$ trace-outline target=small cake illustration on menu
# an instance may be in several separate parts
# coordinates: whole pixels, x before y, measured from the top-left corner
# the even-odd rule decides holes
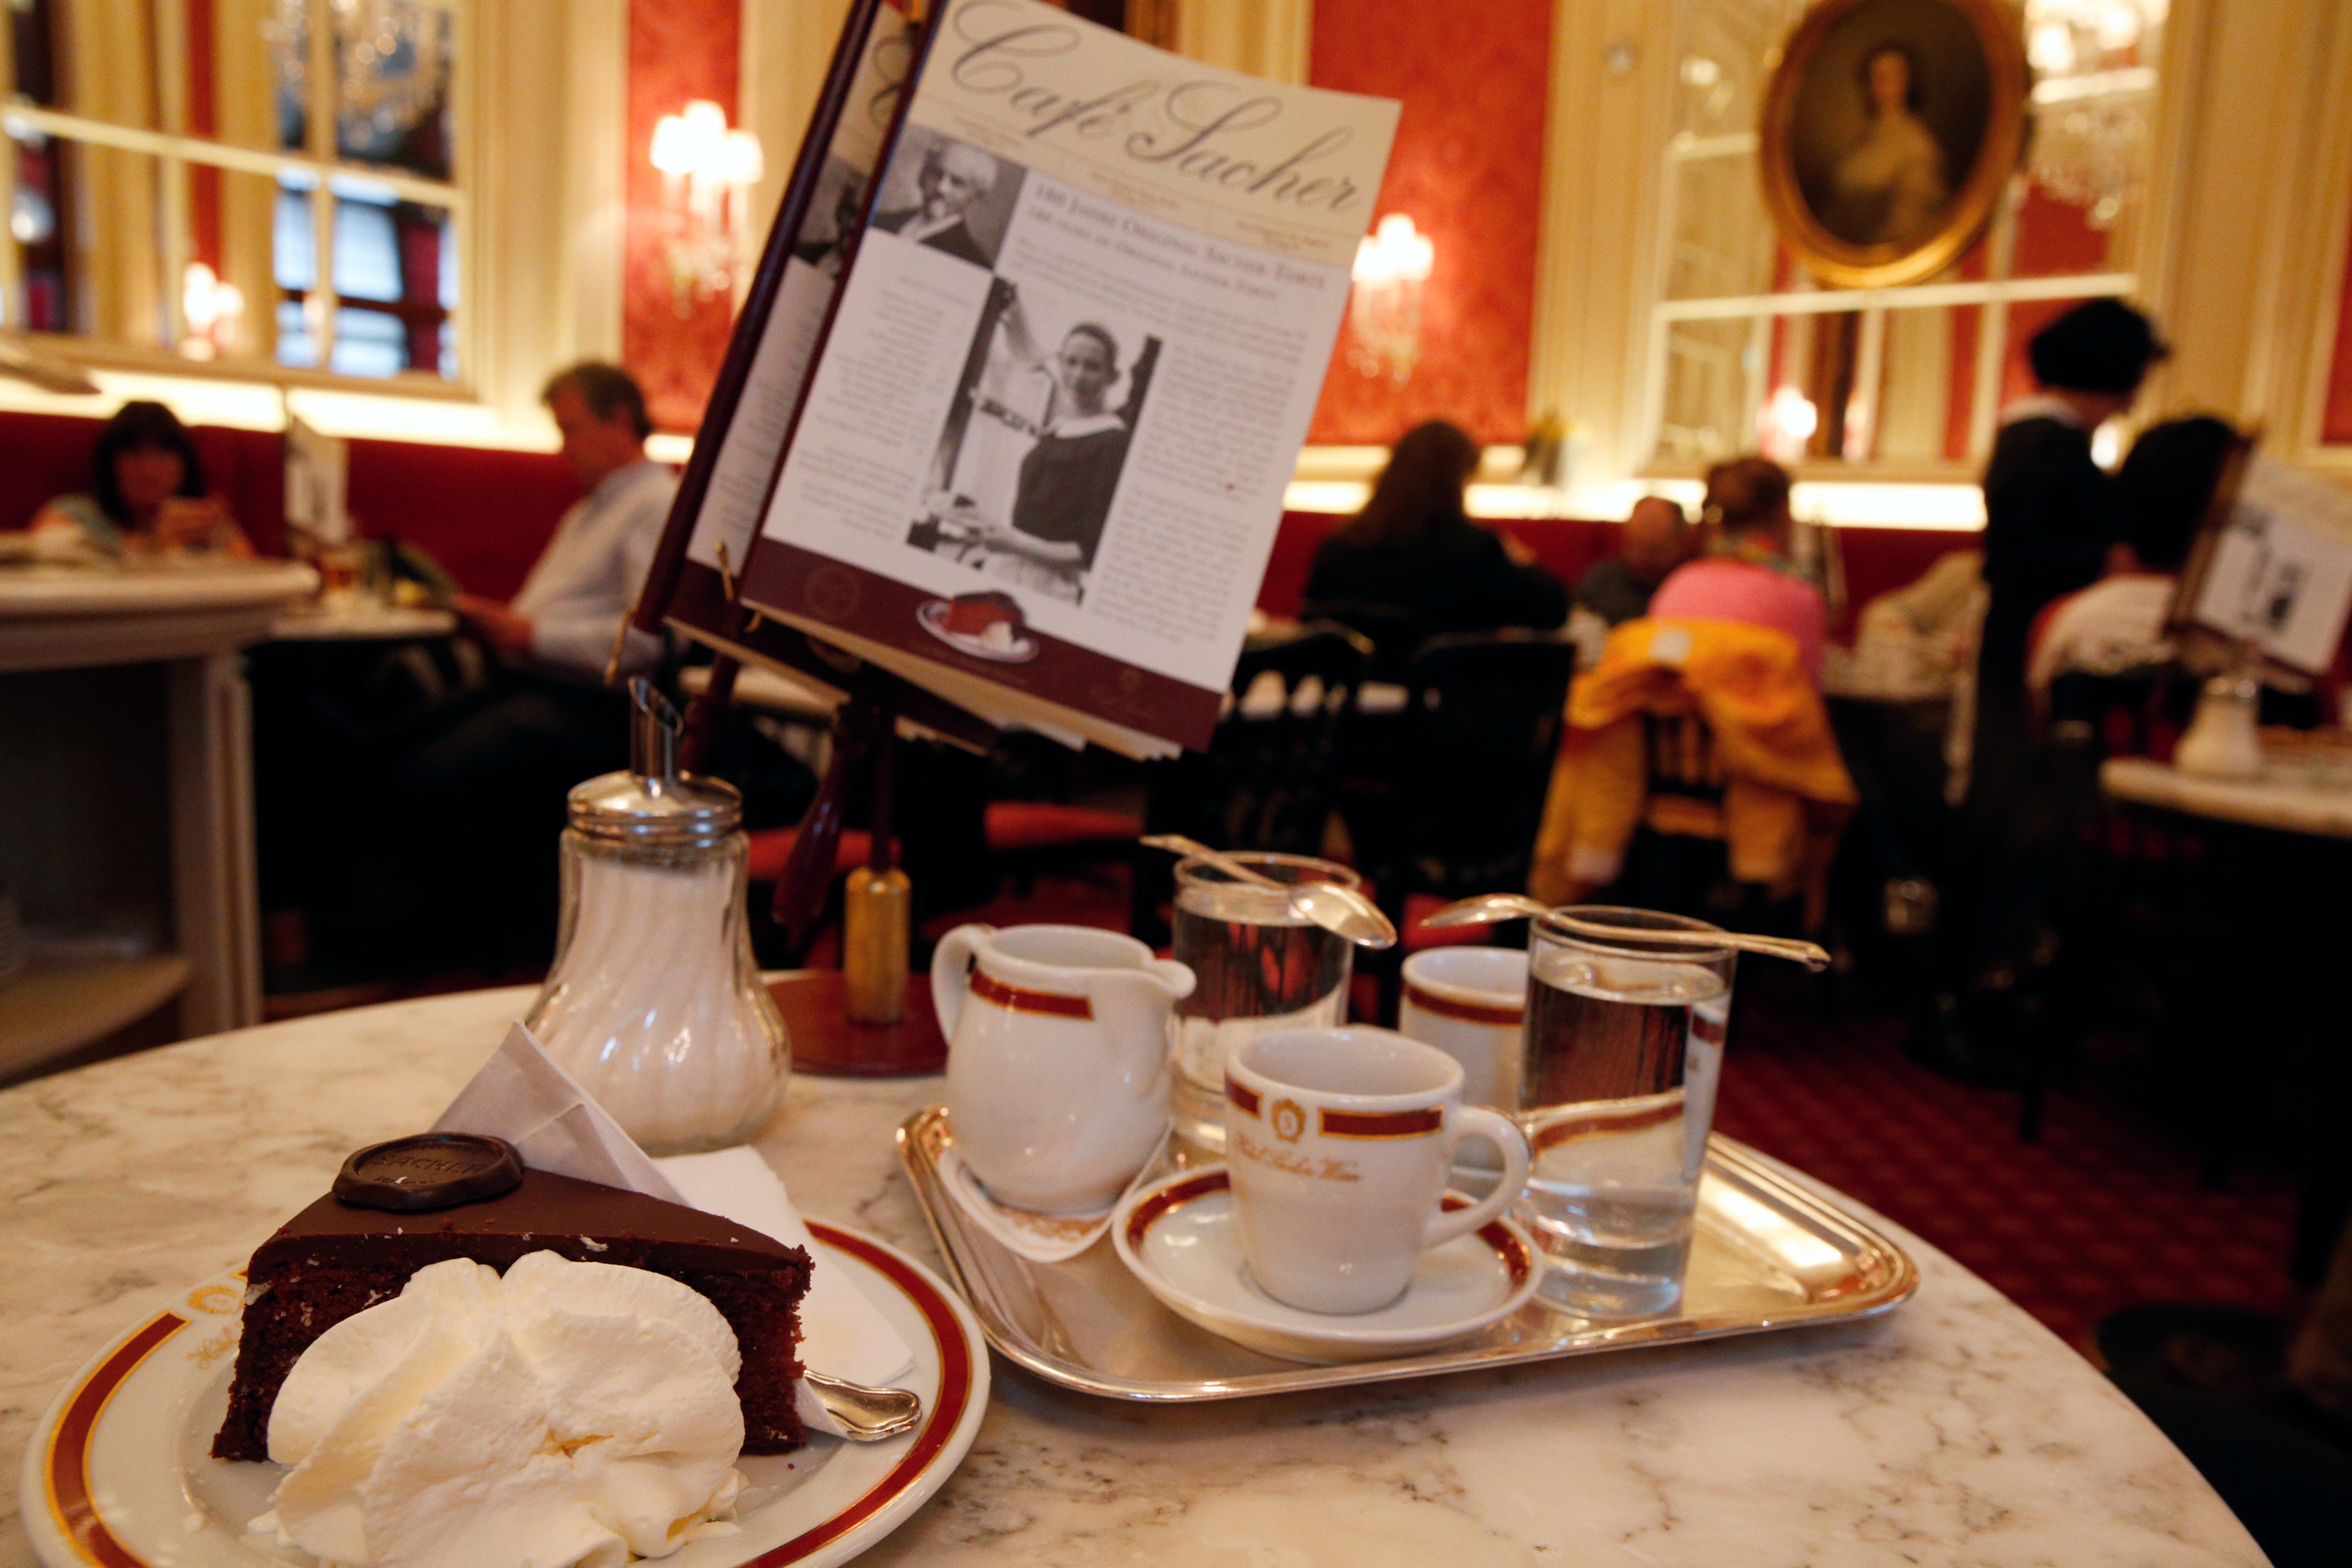
[[[928,632],[962,653],[999,662],[1023,662],[1034,658],[1040,650],[1038,641],[1028,633],[1021,605],[1010,595],[998,590],[958,595],[952,599],[933,599],[920,605],[917,618]]]

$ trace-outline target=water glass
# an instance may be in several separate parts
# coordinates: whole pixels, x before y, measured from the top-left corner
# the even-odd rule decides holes
[[[1532,933],[1520,1117],[1532,1150],[1529,1181],[1517,1211],[1551,1264],[1542,1294],[1557,1304],[1588,1317],[1639,1316],[1665,1311],[1679,1300],[1691,1240],[1697,1190],[1715,1103],[1733,985],[1734,952],[1642,941],[1644,930],[1719,931],[1703,921],[1642,910],[1586,906],[1567,911],[1619,929],[1623,936],[1597,939],[1568,934],[1536,921]]]
[[[1178,1134],[1213,1152],[1225,1149],[1226,1064],[1239,1043],[1285,1029],[1337,1026],[1344,1022],[1354,947],[1347,939],[1289,912],[1287,887],[1326,881],[1360,889],[1360,878],[1345,866],[1308,857],[1239,851],[1230,858],[1286,886],[1271,889],[1240,880],[1202,860],[1188,858],[1176,867],[1172,952],[1198,978],[1194,991],[1177,1004],[1170,1024],[1173,1071],[1172,1121]]]

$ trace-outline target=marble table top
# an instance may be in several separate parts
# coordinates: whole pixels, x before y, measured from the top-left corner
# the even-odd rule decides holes
[[[2270,761],[2262,774],[2249,779],[2219,779],[2189,774],[2172,765],[2144,759],[2114,759],[2102,763],[2099,782],[2108,795],[2126,802],[2272,830],[2339,838],[2352,838],[2352,788],[2347,788],[2343,775],[2305,761]]]
[[[1695,1568],[1835,1568],[1850,1564],[2260,1565],[2263,1554],[2185,1459],[2104,1379],[2023,1312],[1932,1247],[1877,1219],[1918,1263],[1924,1281],[1912,1302],[1874,1321],[1367,1388],[1166,1409],[1101,1401],[1058,1389],[998,1362],[992,1406],[973,1449],[944,1489],[863,1561],[879,1564],[1185,1564],[1192,1568],[1381,1568],[1407,1564],[1688,1564]],[[350,1148],[426,1126],[529,1001],[520,989],[390,1005],[205,1038],[0,1092],[0,1192],[8,1267],[0,1272],[1,1568],[33,1561],[15,1515],[18,1457],[37,1415],[83,1359],[193,1281],[240,1262],[282,1219],[320,1194]],[[798,1077],[761,1144],[805,1213],[935,1256],[890,1144],[895,1124],[942,1093],[940,1079],[867,1081]]]

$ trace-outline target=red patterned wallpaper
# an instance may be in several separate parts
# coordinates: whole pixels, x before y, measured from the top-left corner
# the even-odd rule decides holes
[[[624,362],[644,386],[655,422],[661,430],[694,431],[729,342],[733,307],[729,299],[689,300],[681,313],[663,254],[662,175],[649,163],[649,149],[655,123],[664,114],[678,112],[691,98],[714,99],[726,110],[730,125],[738,120],[740,19],[740,0],[632,0],[629,9],[625,252],[622,342]]]
[[[2322,440],[2328,444],[2352,444],[2352,257],[2347,259],[2322,425]]]
[[[1516,442],[1525,435],[1549,42],[1549,0],[1493,0],[1472,10],[1420,0],[1317,0],[1309,72],[1313,85],[1401,99],[1405,106],[1377,213],[1403,212],[1435,243],[1435,267],[1423,293],[1422,358],[1403,387],[1365,375],[1347,363],[1344,329],[1309,435],[1317,443],[1387,444],[1421,418],[1451,417],[1486,442]]]

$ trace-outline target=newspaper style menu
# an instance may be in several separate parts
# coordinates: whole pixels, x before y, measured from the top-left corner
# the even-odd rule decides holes
[[[741,601],[979,713],[1149,756],[1206,744],[1239,648],[1345,304],[1354,251],[1370,219],[1398,116],[1395,102],[1265,82],[1194,64],[1031,0],[951,0],[941,8],[738,586]]]
[[[835,654],[831,663],[799,633],[760,626],[736,605],[733,579],[743,564],[806,377],[810,359],[859,233],[868,183],[897,119],[898,98],[914,65],[917,28],[901,11],[877,0],[855,0],[704,418],[703,425],[635,610],[635,627],[651,633],[664,626],[757,662],[780,665],[837,690],[845,690],[856,661]],[[984,744],[988,727],[968,720],[966,739]]]

